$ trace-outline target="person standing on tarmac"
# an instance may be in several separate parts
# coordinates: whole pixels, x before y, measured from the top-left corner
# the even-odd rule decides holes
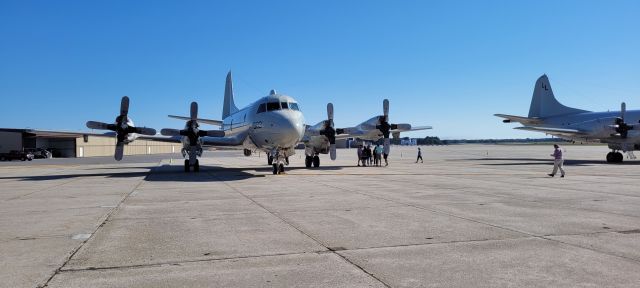
[[[376,158],[377,166],[381,166],[382,165],[381,161],[382,161],[383,148],[382,146],[378,144],[375,148],[376,154]]]
[[[558,169],[560,170],[561,174],[561,178],[565,176],[565,172],[563,168],[563,164],[564,160],[563,158],[563,154],[561,150],[557,144],[554,144],[554,153],[549,156],[555,157],[554,158],[554,166],[553,170],[551,174],[548,174],[549,176],[554,177]]]
[[[421,154],[421,149],[422,148],[418,147],[418,153],[416,162],[417,164],[419,159],[421,162],[422,163],[423,163],[422,152]]]
[[[357,149],[357,152],[358,162],[357,166],[360,166],[360,162],[363,160],[363,152],[362,145],[359,145]],[[363,164],[364,166],[364,161]]]
[[[367,163],[367,165],[372,166],[372,152],[371,145],[368,145],[366,149]]]

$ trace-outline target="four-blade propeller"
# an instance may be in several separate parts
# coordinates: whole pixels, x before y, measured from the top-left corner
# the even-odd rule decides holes
[[[120,161],[123,157],[125,144],[136,138],[129,139],[131,134],[155,135],[156,131],[155,129],[143,127],[135,127],[132,121],[128,116],[129,104],[129,99],[127,96],[123,96],[121,100],[120,111],[120,115],[116,117],[115,122],[116,123],[110,124],[94,121],[87,121],[86,126],[91,129],[106,130],[114,131],[116,134],[116,146],[114,156],[115,160]]]
[[[384,143],[384,153],[389,155],[390,151],[390,137],[392,133],[391,130],[396,130],[400,128],[407,130],[411,130],[411,124],[393,124],[389,123],[389,100],[384,98],[383,105],[383,112],[384,114],[379,117],[378,124],[376,127],[383,135]]]
[[[625,122],[626,104],[627,103],[623,102],[621,104],[621,115],[615,119],[615,123],[614,127],[616,132],[619,133],[621,138],[627,138],[629,130],[631,130],[635,127],[633,125],[629,125]]]
[[[330,156],[331,160],[336,160],[336,146],[335,144],[337,131],[334,127],[333,114],[334,116],[333,109],[333,104],[328,102],[327,107],[327,117],[328,119],[324,121],[324,127],[319,133],[324,136],[328,138],[330,145]]]
[[[190,120],[186,121],[185,129],[182,130],[165,128],[161,130],[161,134],[165,136],[184,136],[188,137],[191,146],[196,145],[199,137],[209,136],[214,137],[223,137],[225,132],[218,130],[202,130],[199,128],[198,117],[198,106],[197,102],[192,102],[190,106]]]

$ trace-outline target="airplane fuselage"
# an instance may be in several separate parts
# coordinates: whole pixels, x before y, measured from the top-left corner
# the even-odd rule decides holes
[[[294,148],[301,140],[304,134],[305,127],[303,113],[299,110],[297,102],[292,97],[278,94],[273,94],[262,98],[255,102],[236,112],[223,119],[223,124],[221,128],[225,133],[225,138],[229,139],[229,145],[240,145],[249,150],[261,150],[267,153],[278,151],[284,153],[287,157],[294,154]]]
[[[544,127],[574,129],[582,131],[588,131],[587,135],[571,137],[571,140],[590,142],[615,143],[633,144],[640,143],[640,131],[634,130],[629,131],[628,138],[622,138],[616,135],[616,130],[610,126],[615,125],[615,120],[622,114],[618,111],[612,111],[608,112],[586,112],[582,113],[558,116],[544,118],[541,123],[535,126]],[[640,123],[640,110],[630,110],[625,112],[625,123],[634,124]],[[557,135],[563,139],[569,137]]]

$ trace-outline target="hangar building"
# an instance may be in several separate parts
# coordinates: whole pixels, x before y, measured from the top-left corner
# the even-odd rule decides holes
[[[14,150],[21,150],[29,148],[42,148],[51,151],[54,157],[81,157],[112,156],[114,152],[116,142],[115,137],[106,135],[104,136],[89,135],[76,132],[68,132],[70,133],[27,129],[12,129],[0,128],[0,153],[5,153]],[[179,152],[182,147],[180,143],[169,143],[151,140],[137,140],[127,145],[124,151],[125,155],[159,154]]]

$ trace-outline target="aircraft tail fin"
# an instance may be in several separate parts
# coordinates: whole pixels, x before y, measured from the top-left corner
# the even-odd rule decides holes
[[[554,95],[548,78],[546,75],[542,75],[536,82],[533,94],[528,117],[531,118],[542,118],[554,116],[573,114],[587,112],[589,111],[568,107],[563,105],[557,101]]]
[[[234,101],[232,82],[232,75],[230,70],[228,74],[227,74],[225,87],[224,98],[222,117],[222,119],[223,119],[236,112],[239,110],[235,104]]]

